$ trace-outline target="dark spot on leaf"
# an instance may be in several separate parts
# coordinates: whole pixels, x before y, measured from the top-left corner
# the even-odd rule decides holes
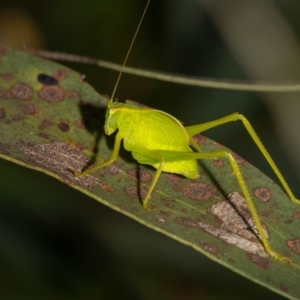
[[[282,284],[280,284],[279,287],[282,291],[287,292],[288,292],[288,287],[286,285]]]
[[[191,228],[195,228],[198,227],[198,223],[196,221],[191,218],[187,217],[177,217],[176,219],[175,217],[175,222],[185,227]]]
[[[6,113],[4,108],[0,108],[0,120],[5,118],[6,117]]]
[[[160,211],[161,216],[168,217],[172,216],[175,214],[171,211]]]
[[[300,212],[294,212],[293,215],[294,218],[299,219],[300,217]]]
[[[23,114],[17,114],[19,113],[12,115],[12,119],[15,121],[23,120],[25,118]]]
[[[48,140],[49,139],[50,139],[49,135],[43,132],[42,132],[38,135],[41,137]]]
[[[2,78],[5,80],[12,80],[14,77],[15,76],[11,73],[1,73],[0,76]]]
[[[147,192],[143,189],[137,187],[139,186],[126,186],[125,190],[128,195],[132,198],[137,199],[143,199],[145,196]]]
[[[0,98],[5,99],[3,100],[7,100],[11,98],[11,94],[9,90],[0,89]]]
[[[165,206],[169,208],[173,208],[174,204],[174,200],[171,198],[162,198],[162,200],[161,200]]]
[[[233,156],[235,160],[237,163],[237,164],[241,165],[245,165],[247,163],[246,160],[245,160],[240,156],[234,153]]]
[[[72,91],[67,91],[67,96],[71,99],[76,99],[78,96],[78,92],[74,90],[70,90]]]
[[[144,182],[146,183],[152,181],[152,177],[150,173],[148,171],[140,169],[141,168],[132,168],[126,172],[129,178],[134,179],[132,180]]]
[[[39,91],[39,95],[41,98],[49,103],[55,103],[63,100],[64,98],[64,89],[59,86],[45,86]]]
[[[263,202],[266,202],[270,200],[271,196],[271,192],[268,188],[264,187],[259,187],[261,188],[256,188],[254,191],[255,196],[260,200]]]
[[[55,78],[59,81],[65,79],[67,75],[67,72],[64,70],[59,70],[54,73],[54,78]]]
[[[200,247],[205,251],[211,254],[216,255],[219,253],[219,250],[214,244],[205,242],[199,242]]]
[[[44,85],[49,86],[57,85],[58,84],[58,80],[55,78],[49,75],[45,74],[38,74],[37,78],[38,82]]]
[[[292,224],[293,221],[292,220],[288,220],[283,223],[287,225]]]
[[[300,238],[296,238],[298,239],[291,240],[287,240],[287,244],[289,248],[293,250],[295,252],[299,254],[300,254]]]
[[[214,166],[218,168],[224,168],[225,164],[224,166],[224,161],[221,159],[215,159],[213,162]]]
[[[75,124],[77,128],[81,129],[85,129],[86,128],[84,123],[82,119],[80,119],[76,121]]]
[[[12,123],[12,121],[8,119],[5,119],[4,122],[4,124],[8,125]]]
[[[61,121],[58,125],[58,127],[61,131],[66,132],[68,132],[70,129],[70,125],[65,121]]]
[[[0,143],[0,153],[5,155],[9,155],[10,146],[2,143]]]
[[[194,183],[189,183],[184,186],[183,189],[183,193],[190,198],[197,201],[209,201],[213,196],[213,194],[209,185],[207,184],[202,183],[198,182],[192,182]]]
[[[107,185],[103,185],[102,184],[101,189],[106,191],[109,192],[113,192],[114,190],[112,187],[106,184]]]
[[[117,175],[121,172],[122,172],[120,165],[121,164],[115,163],[110,164],[109,166],[105,167],[105,174],[108,176],[113,176]]]
[[[198,145],[204,144],[206,141],[206,137],[200,134],[197,134],[193,136],[193,138]]]
[[[266,270],[268,269],[268,265],[269,261],[268,258],[262,257],[258,255],[251,253],[247,253],[247,255],[250,261],[260,267],[261,269]]]
[[[23,142],[19,149],[29,156],[33,159],[35,165],[44,167],[51,170],[60,176],[61,179],[68,184],[73,184],[85,186],[90,188],[94,186],[101,185],[101,182],[96,178],[89,175],[82,177],[75,177],[73,171],[75,170],[80,171],[88,162],[88,161],[77,148],[73,147],[66,143],[53,143],[41,144],[33,145],[30,143]]]
[[[0,47],[0,56],[4,56],[8,54],[8,51],[7,47],[6,47],[2,45]]]
[[[221,144],[217,142],[213,142],[213,144],[216,148],[223,149],[224,148]]]
[[[180,180],[180,176],[173,173],[165,173],[166,178],[168,182],[170,185],[174,185]]]
[[[43,119],[40,125],[39,124],[39,129],[43,130],[53,125],[53,122],[49,119]]]
[[[11,93],[17,98],[23,100],[30,100],[33,96],[33,92],[30,86],[25,83],[16,83],[11,89]]]
[[[33,115],[37,116],[38,114],[38,110],[35,106],[35,105],[29,103],[25,103],[20,106],[21,111],[26,115]]]

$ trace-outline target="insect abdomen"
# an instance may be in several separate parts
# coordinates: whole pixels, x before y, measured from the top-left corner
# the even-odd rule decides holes
[[[156,168],[158,167],[159,163],[156,159],[143,155],[137,151],[138,148],[150,150],[169,150],[174,151],[193,152],[189,146],[189,136],[180,122],[173,117],[161,111],[146,109],[141,109],[134,112],[124,112],[121,123],[126,127],[119,126],[119,130],[127,133],[124,137],[124,148],[129,151],[131,151],[135,159],[142,164],[149,164]],[[183,160],[185,161],[166,162],[163,168],[163,171],[181,174],[190,178],[198,178],[199,176],[196,160]]]

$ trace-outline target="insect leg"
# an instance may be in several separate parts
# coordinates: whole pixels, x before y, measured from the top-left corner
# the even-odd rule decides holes
[[[82,172],[74,172],[74,175],[77,177],[82,177],[96,170],[106,166],[109,165],[115,161],[118,156],[119,151],[120,147],[121,141],[123,137],[120,133],[118,133],[115,138],[115,141],[113,150],[110,158],[103,162],[93,167],[87,169]]]
[[[233,170],[233,172],[236,178],[244,196],[246,202],[258,231],[260,239],[267,253],[272,257],[278,260],[285,260],[289,262],[291,261],[289,259],[282,256],[278,253],[273,250],[270,245],[263,230],[263,228],[254,204],[239,167],[235,159],[231,153],[225,150],[209,152],[203,152],[199,153],[193,152],[176,152],[177,156],[174,155],[174,151],[164,151],[160,151],[160,153],[165,158],[165,162],[178,161],[182,160],[195,159],[206,159],[227,158],[229,161]]]
[[[284,189],[291,200],[292,201],[297,204],[300,204],[300,200],[296,199],[296,198],[292,192],[286,181],[273,160],[268,152],[265,147],[260,140],[249,121],[242,114],[236,113],[232,114],[216,120],[201,124],[186,127],[187,131],[191,137],[196,134],[223,124],[228,123],[234,121],[241,121],[249,134],[267,161],[281,183]]]
[[[144,148],[139,147],[135,145],[133,151],[136,153],[144,155],[148,157],[152,160],[152,164],[156,164],[158,163],[159,165],[152,181],[146,195],[142,201],[144,209],[150,211],[150,209],[148,206],[149,199],[156,184],[160,176],[163,169],[165,163],[165,159],[163,155],[163,150],[162,152],[153,150],[149,150]]]

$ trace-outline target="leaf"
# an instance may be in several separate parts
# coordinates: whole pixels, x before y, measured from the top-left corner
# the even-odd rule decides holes
[[[16,163],[48,174],[116,210],[143,224],[199,251],[213,260],[258,283],[291,299],[300,299],[300,278],[299,266],[300,262],[300,238],[299,229],[300,208],[291,202],[281,188],[242,158],[236,157],[263,223],[270,237],[270,243],[273,249],[292,260],[291,264],[277,261],[268,257],[255,236],[255,228],[249,229],[251,219],[239,191],[239,187],[228,162],[224,160],[204,161],[198,162],[201,176],[200,180],[191,180],[172,174],[163,173],[150,200],[153,210],[147,213],[142,207],[140,201],[153,177],[153,169],[138,165],[127,152],[122,151],[116,163],[83,178],[75,178],[72,171],[84,169],[91,161],[95,163],[110,156],[114,138],[106,138],[103,134],[106,98],[96,93],[94,89],[82,80],[79,74],[61,65],[1,46],[0,51],[0,157]],[[195,139],[204,151],[211,151],[224,147],[198,134]]]

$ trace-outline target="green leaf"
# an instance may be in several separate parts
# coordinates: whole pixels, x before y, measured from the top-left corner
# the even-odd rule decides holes
[[[201,175],[200,180],[191,180],[172,174],[163,173],[150,200],[152,211],[147,213],[142,207],[140,201],[153,177],[153,169],[138,165],[127,152],[122,151],[116,163],[83,178],[76,178],[73,174],[74,170],[80,171],[91,162],[95,163],[110,156],[114,138],[108,138],[103,135],[103,126],[105,115],[106,98],[96,93],[94,89],[82,80],[79,74],[61,65],[1,46],[0,51],[0,157],[16,163],[48,174],[116,210],[143,224],[199,251],[213,260],[254,281],[280,294],[292,299],[300,299],[299,283],[300,279],[300,238],[299,229],[300,207],[292,203],[280,187],[244,160],[236,156],[241,169],[262,221],[268,232],[272,248],[292,260],[291,264],[274,260],[267,256],[257,238],[245,221],[250,218],[241,195],[239,187],[228,162],[224,160],[204,161],[198,162]],[[204,151],[212,151],[224,147],[198,134],[195,139]]]

